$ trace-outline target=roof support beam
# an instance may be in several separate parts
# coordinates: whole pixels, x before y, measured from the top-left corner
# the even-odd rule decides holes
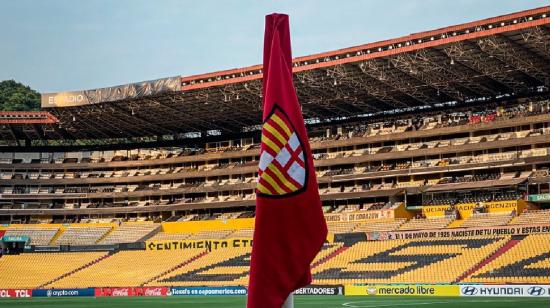
[[[426,84],[436,90],[437,92],[447,96],[450,100],[461,101],[465,100],[465,95],[459,91],[453,88],[451,84],[454,76],[450,74],[444,75],[445,71],[431,61],[429,59],[424,52],[419,51],[416,53],[411,53],[401,54],[391,58],[390,61],[393,65],[396,68],[413,79],[416,79]]]
[[[418,102],[422,105],[427,105],[434,100],[424,93],[424,89],[421,89],[426,86],[415,81],[407,80],[403,74],[391,66],[387,59],[374,59],[363,62],[359,66],[363,73],[378,81],[388,87],[404,94],[413,100]],[[405,105],[401,107],[412,107],[402,102]]]
[[[174,132],[156,124],[150,121],[143,119],[141,115],[133,109],[129,112],[117,104],[113,104],[113,108],[117,109],[117,114],[123,114],[125,118],[124,122],[128,123],[131,127],[132,123],[125,119],[138,122],[140,126],[144,128],[146,132],[152,135],[160,133],[165,135],[168,134],[174,134]],[[153,126],[154,130],[148,128]],[[134,107],[129,107],[132,108]],[[139,106],[138,109],[139,111]]]
[[[478,97],[493,97],[498,93],[489,86],[485,85],[486,79],[481,73],[462,63],[448,57],[446,53],[439,49],[431,48],[429,50],[429,54],[440,59],[438,63],[444,67],[444,69],[458,76],[457,78],[460,82],[460,87],[467,89],[471,92],[476,93]],[[442,62],[446,62],[443,65]]]
[[[504,36],[492,36],[477,41],[478,45],[482,51],[500,60],[505,65],[510,65],[514,67],[528,78],[536,80],[543,85],[545,79],[550,76],[548,72],[550,69],[549,65],[545,61],[541,61],[534,53],[525,51],[524,47]]]
[[[538,26],[540,27],[535,27],[527,29],[522,33],[522,38],[524,43],[527,44],[536,51],[539,56],[543,57],[544,61],[550,61],[550,30],[545,26]]]
[[[526,86],[514,78],[510,76],[511,70],[505,67],[499,62],[495,63],[495,60],[491,60],[488,56],[482,53],[477,46],[467,42],[461,42],[450,45],[444,49],[446,54],[456,62],[457,61],[480,72],[480,74],[484,75],[499,83],[501,85],[506,89],[506,93],[514,93],[526,90]]]

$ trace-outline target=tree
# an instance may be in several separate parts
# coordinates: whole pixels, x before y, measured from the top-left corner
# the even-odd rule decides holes
[[[7,80],[3,81],[0,81],[0,111],[32,111],[40,109],[40,94],[31,88],[13,80]]]

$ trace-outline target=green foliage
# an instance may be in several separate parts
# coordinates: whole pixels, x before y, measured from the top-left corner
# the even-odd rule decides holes
[[[40,109],[40,94],[31,88],[13,80],[7,80],[3,81],[0,81],[0,111],[34,111]]]

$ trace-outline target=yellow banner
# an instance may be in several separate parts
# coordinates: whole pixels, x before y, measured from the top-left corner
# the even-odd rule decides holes
[[[367,285],[363,286],[349,285],[345,285],[345,296],[364,296],[368,295],[375,296],[460,296],[460,291],[459,286],[455,285]]]
[[[427,217],[441,217],[445,216],[446,211],[451,209],[451,205],[436,205],[432,206],[423,206],[422,209],[422,213]]]
[[[178,250],[201,249],[208,251],[225,248],[233,248],[252,247],[252,239],[222,239],[220,240],[177,240],[155,241],[146,241],[146,250],[156,251],[173,250]]]
[[[460,204],[456,205],[456,209],[458,210],[460,217],[464,219],[469,217],[472,216],[473,212],[473,211],[478,205],[474,203],[462,203],[464,204]]]
[[[502,213],[516,211],[516,213],[520,213],[523,207],[524,201],[522,200],[511,200],[507,201],[503,201],[485,202],[473,203],[461,204],[455,205],[459,213],[461,218],[465,219],[473,215],[474,209],[478,208],[483,209],[488,213]]]
[[[492,202],[486,203],[487,212],[491,213],[498,212],[511,212],[515,210],[517,214],[518,208],[518,201],[513,200],[515,201],[502,201]]]

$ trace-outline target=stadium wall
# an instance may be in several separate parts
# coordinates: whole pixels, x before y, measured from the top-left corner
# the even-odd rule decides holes
[[[252,239],[226,239],[214,240],[210,239],[208,240],[179,240],[151,241],[147,241],[145,245],[146,250],[156,251],[175,250],[203,249],[210,251],[223,248],[233,248],[252,247]]]
[[[239,218],[241,219],[217,220],[199,221],[177,222],[166,222],[162,223],[162,231],[166,233],[195,233],[206,230],[214,231],[223,230],[231,230],[250,229],[254,228],[254,218]]]
[[[25,298],[32,297],[32,290],[28,289],[0,289],[0,298]]]
[[[464,238],[474,236],[492,236],[515,235],[544,234],[550,234],[550,225],[528,225],[510,226],[471,228],[438,229],[430,230],[404,231],[382,232],[367,232],[366,235],[368,240],[384,240],[407,239],[420,239],[443,238]]]
[[[480,204],[472,203],[466,203],[455,205],[460,217],[464,219],[472,216],[475,208],[478,207],[484,207],[487,211],[487,213],[503,213],[515,211],[517,213],[522,213],[523,209],[527,206],[527,202],[524,200],[510,200],[508,201],[504,201],[488,202]],[[445,216],[447,210],[451,210],[451,205],[435,205],[433,206],[426,206],[422,208],[422,213],[427,217],[441,217]]]
[[[450,297],[550,297],[550,285],[538,285],[534,284],[522,285],[451,284],[445,285],[408,284],[375,284],[371,285],[312,285],[296,290],[294,294],[304,296],[310,295],[323,296],[333,296],[337,295],[354,296],[416,296],[437,297],[441,296]],[[218,286],[216,287],[127,287],[105,288],[65,289],[0,289],[0,298],[58,297],[155,297],[178,296],[243,296],[247,294],[247,288],[243,286]]]
[[[74,227],[79,228],[102,227],[112,227],[118,224],[114,223],[82,223],[60,224],[51,223],[47,224],[44,224],[8,224],[0,226],[0,230],[6,230],[10,228],[34,228],[32,227],[41,228],[54,228],[58,229],[64,227],[62,228]]]
[[[433,285],[411,284],[403,285],[344,285],[345,296],[422,296],[473,297],[550,297],[550,285],[484,285],[480,284],[472,285]]]

